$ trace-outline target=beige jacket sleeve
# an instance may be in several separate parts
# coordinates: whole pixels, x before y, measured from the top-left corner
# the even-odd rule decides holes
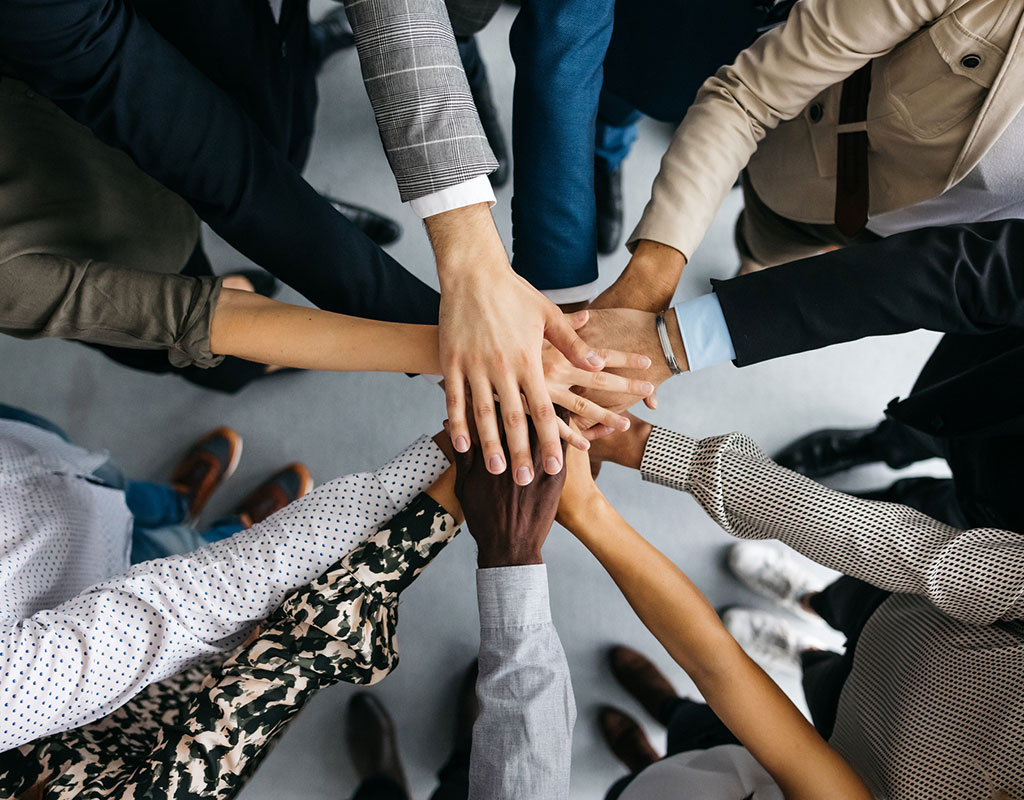
[[[818,563],[860,579],[885,590],[925,596],[945,614],[968,623],[985,625],[1024,618],[1024,534],[992,528],[956,529],[903,505],[861,499],[833,490],[773,463],[749,437],[736,433],[699,440],[655,426],[647,442],[640,470],[644,479],[689,493],[715,522],[731,535],[747,539],[777,539]]]
[[[762,36],[731,65],[722,68],[704,84],[675,134],[653,186],[652,195],[639,224],[628,241],[631,250],[639,239],[647,239],[671,246],[690,258],[703,238],[728,191],[768,131],[783,121],[795,118],[821,91],[846,79],[867,62],[885,54],[964,0],[801,0],[795,4],[786,23]]]
[[[42,254],[21,255],[0,264],[0,332],[25,339],[55,337],[136,349],[167,349],[170,362],[176,366],[214,366],[223,359],[210,351],[210,331],[213,314],[221,289],[221,279],[150,273],[108,263],[70,259]]]

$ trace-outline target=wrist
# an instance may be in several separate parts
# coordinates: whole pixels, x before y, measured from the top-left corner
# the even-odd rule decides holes
[[[664,312],[664,317],[670,348],[678,367],[682,371],[688,371],[689,366],[681,331],[676,313],[670,308]]]
[[[599,527],[607,516],[612,507],[608,500],[595,485],[593,491],[586,497],[564,509],[560,508],[557,517],[557,521],[578,539],[585,540],[589,531]]]
[[[467,281],[475,282],[487,278],[495,271],[510,270],[508,258],[494,222],[488,203],[479,203],[454,209],[429,217],[425,221],[427,231],[436,259],[439,279],[443,294],[447,284],[460,285]]]
[[[478,544],[478,556],[477,561],[479,569],[488,569],[542,564],[543,560],[539,549],[515,546],[483,547]]]
[[[627,307],[650,311],[662,311],[670,305],[686,262],[685,256],[673,248],[648,240],[641,240],[627,266],[612,288],[617,300]]]

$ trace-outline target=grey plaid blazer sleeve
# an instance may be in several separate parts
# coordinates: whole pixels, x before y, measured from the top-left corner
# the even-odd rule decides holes
[[[343,0],[354,35],[364,81],[376,117],[381,139],[403,201],[412,200],[492,172],[498,166],[485,137],[467,81],[444,0]]]

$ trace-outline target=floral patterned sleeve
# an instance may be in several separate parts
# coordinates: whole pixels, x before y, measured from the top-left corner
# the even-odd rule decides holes
[[[261,761],[274,741],[317,690],[340,681],[371,685],[389,674],[398,663],[396,632],[398,596],[458,532],[454,519],[430,497],[422,493],[407,507],[308,586],[294,592],[239,651],[198,682],[204,671],[200,666],[151,687],[116,712],[87,726],[43,739],[0,755],[0,796],[15,796],[34,788],[45,800],[84,800],[114,797],[157,797],[180,800],[234,797]]]

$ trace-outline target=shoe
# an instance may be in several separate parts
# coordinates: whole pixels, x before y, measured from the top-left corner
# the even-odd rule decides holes
[[[302,464],[295,462],[281,469],[251,493],[238,507],[234,513],[246,528],[257,524],[309,492],[313,487],[313,480],[307,468]]]
[[[752,609],[732,608],[722,613],[722,622],[728,631],[752,658],[780,666],[799,669],[801,653],[807,650],[823,650],[827,648],[822,642],[803,633],[786,620],[772,613]]]
[[[398,240],[402,233],[402,228],[398,222],[367,208],[326,196],[324,196],[336,210],[348,219],[367,235],[377,246],[385,246]]]
[[[679,697],[668,680],[653,662],[634,649],[621,645],[610,648],[608,658],[612,673],[620,685],[633,697],[637,700],[654,719],[662,722],[662,711],[667,701]]]
[[[597,249],[599,254],[605,255],[613,253],[618,248],[623,235],[624,201],[622,189],[622,168],[611,170],[602,159],[595,159],[595,187],[597,238]]]
[[[383,704],[368,692],[359,692],[349,700],[346,728],[346,738],[351,759],[361,781],[379,777],[387,778],[401,787],[408,796],[408,787],[398,750],[394,723]]]
[[[824,429],[809,434],[791,444],[776,455],[774,459],[778,464],[808,477],[820,478],[861,465],[876,462],[880,460],[874,452],[870,436],[875,428],[865,429]]]
[[[660,760],[659,754],[654,750],[641,726],[632,718],[620,710],[610,706],[602,706],[599,710],[599,724],[604,740],[619,761],[633,774]]]
[[[479,713],[479,704],[476,692],[476,685],[479,669],[479,662],[475,659],[464,675],[459,691],[456,712],[455,741],[455,749],[470,752],[472,740],[472,730]]]
[[[194,523],[216,489],[233,474],[240,460],[243,444],[241,436],[230,428],[220,427],[207,434],[192,446],[172,474],[171,484],[185,500],[187,507],[186,525]]]
[[[315,69],[318,73],[330,57],[343,50],[349,49],[355,46],[355,39],[348,20],[344,7],[339,5],[310,26],[310,35]]]
[[[744,586],[765,597],[806,618],[819,619],[800,605],[801,597],[821,591],[824,584],[788,553],[771,543],[759,541],[742,541],[731,545],[728,555],[728,565],[732,573]]]

